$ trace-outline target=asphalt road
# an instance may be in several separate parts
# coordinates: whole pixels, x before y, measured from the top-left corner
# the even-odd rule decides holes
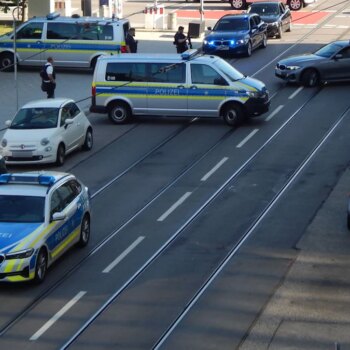
[[[275,294],[298,255],[298,244],[318,211],[349,164],[350,120],[349,84],[331,84],[317,88],[301,88],[283,83],[273,76],[273,66],[280,57],[312,50],[324,43],[337,38],[349,38],[348,18],[343,10],[347,5],[343,2],[318,24],[294,28],[280,40],[270,40],[267,49],[255,51],[251,58],[233,58],[229,60],[236,68],[265,82],[272,97],[270,112],[236,129],[231,129],[220,120],[202,120],[142,118],[130,124],[119,126],[112,125],[104,115],[88,115],[94,127],[95,143],[92,152],[71,154],[61,169],[76,174],[91,190],[93,211],[92,236],[88,247],[82,250],[73,249],[51,268],[44,285],[0,285],[0,346],[5,349],[58,349],[68,347],[74,349],[237,349],[244,346],[245,341],[271,297]],[[59,72],[57,95],[64,93],[80,101],[85,109],[89,104],[91,72]],[[38,73],[31,70],[19,71],[19,104],[41,96]],[[6,120],[15,109],[10,75],[2,73],[0,89],[1,119]],[[153,38],[160,50],[173,50],[166,37],[158,41]],[[141,42],[146,51],[151,33],[140,34]],[[318,1],[319,7],[340,1]],[[291,336],[286,342],[294,343]]]

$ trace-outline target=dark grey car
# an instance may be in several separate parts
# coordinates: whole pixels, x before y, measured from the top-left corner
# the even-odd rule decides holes
[[[267,33],[270,38],[275,36],[281,39],[283,32],[290,32],[292,19],[291,12],[287,5],[285,5],[280,1],[275,1],[271,2],[263,2],[253,3],[248,9],[248,13],[257,13],[264,22],[267,23]]]
[[[304,84],[302,85],[313,87],[325,82],[336,81],[350,81],[350,41],[341,40],[332,42],[322,47],[314,53],[288,57],[278,62],[275,68],[275,75],[280,78],[289,82],[294,82]]]

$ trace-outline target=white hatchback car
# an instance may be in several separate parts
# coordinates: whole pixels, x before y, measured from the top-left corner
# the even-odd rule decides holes
[[[93,143],[93,130],[89,121],[84,113],[73,100],[65,98],[58,98],[33,101],[26,104],[17,112],[12,121],[6,121],[7,129],[0,143],[0,154],[5,158],[6,164],[24,164],[55,163],[60,166],[64,163],[66,154],[81,147],[86,150],[91,150]]]

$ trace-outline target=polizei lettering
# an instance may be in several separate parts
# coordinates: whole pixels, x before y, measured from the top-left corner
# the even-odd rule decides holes
[[[162,88],[159,88],[155,89],[155,94],[158,95],[165,95],[169,96],[180,95],[179,89],[174,89]]]

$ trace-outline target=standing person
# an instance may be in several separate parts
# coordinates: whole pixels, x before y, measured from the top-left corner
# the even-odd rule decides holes
[[[52,57],[47,57],[47,62],[43,68],[42,73],[41,71],[42,83],[42,90],[46,92],[47,92],[47,98],[54,98],[54,92],[56,87],[56,83],[55,78],[56,80],[56,75],[54,69],[53,62],[54,62]]]
[[[129,28],[126,38],[126,44],[127,52],[130,53],[136,53],[137,51],[137,49],[138,41],[134,39],[135,35],[135,28]]]
[[[182,53],[188,49],[187,42],[186,44],[187,38],[183,32],[184,32],[184,28],[183,26],[179,26],[178,30],[174,36],[174,45],[176,45],[177,51],[177,53]]]

